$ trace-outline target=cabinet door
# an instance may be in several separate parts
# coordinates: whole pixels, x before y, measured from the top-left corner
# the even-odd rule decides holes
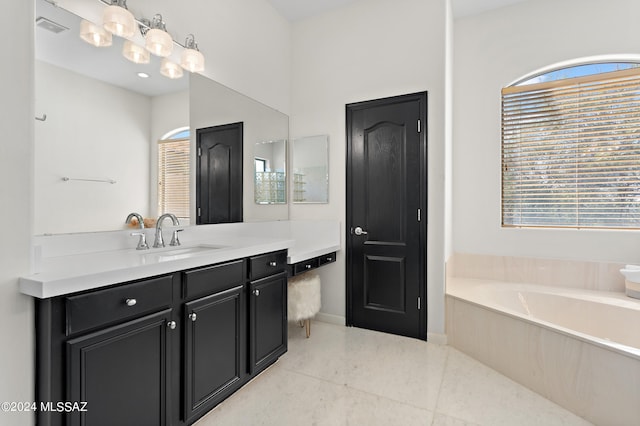
[[[287,284],[286,271],[279,274],[256,281],[250,283],[249,305],[250,335],[250,373],[255,374],[265,368],[287,351]]]
[[[171,328],[171,308],[160,312],[67,341],[67,364],[68,380],[67,397],[70,402],[87,402],[86,412],[74,412],[70,414],[70,425],[102,426],[125,425],[154,426],[167,424],[167,411],[169,392],[170,343],[176,330]]]
[[[225,398],[239,387],[244,376],[243,368],[246,357],[246,338],[244,286],[241,285],[185,304],[184,318],[186,331],[184,376],[185,384],[184,420],[188,421],[208,410]]]

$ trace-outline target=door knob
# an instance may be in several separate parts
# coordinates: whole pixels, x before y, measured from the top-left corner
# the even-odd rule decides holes
[[[197,318],[197,314],[194,312],[190,314],[189,315],[188,317],[192,320],[190,321],[195,322]]]
[[[255,289],[253,292],[253,293],[255,296],[259,296],[260,294],[260,293],[259,289]]]
[[[175,329],[177,325],[175,321],[171,321],[167,322],[167,327],[172,330],[174,330]]]
[[[359,235],[358,236],[362,235],[366,235],[369,233],[365,231],[359,226],[354,229],[354,231],[355,235]]]

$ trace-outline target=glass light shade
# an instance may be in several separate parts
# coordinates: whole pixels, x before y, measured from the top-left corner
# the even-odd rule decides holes
[[[146,39],[145,44],[146,49],[156,56],[165,57],[169,56],[171,54],[173,47],[173,41],[171,36],[167,32],[157,28],[153,28],[148,30],[145,36]]]
[[[136,28],[135,16],[125,8],[115,5],[110,5],[105,7],[103,14],[103,25],[105,29],[111,33],[121,37],[128,38],[133,36]]]
[[[177,79],[183,77],[183,71],[181,67],[177,64],[171,61],[164,57],[161,62],[161,66],[160,71],[162,75],[171,79]]]
[[[127,39],[124,43],[122,52],[123,56],[132,62],[139,64],[146,64],[150,62],[150,53],[144,48],[128,40]]]
[[[181,66],[185,69],[191,72],[200,72],[204,71],[204,57],[202,53],[197,50],[193,49],[186,48],[182,53],[181,58]]]
[[[106,31],[102,28],[88,21],[83,19],[80,25],[80,35],[81,39],[94,46],[99,47],[106,47],[112,45],[112,34]]]

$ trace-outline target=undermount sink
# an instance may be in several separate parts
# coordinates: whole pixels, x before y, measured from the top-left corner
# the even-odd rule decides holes
[[[200,245],[190,246],[185,247],[179,246],[174,248],[170,247],[162,249],[151,249],[141,254],[146,258],[151,258],[160,261],[177,260],[212,251],[224,248],[224,246],[205,244]]]
[[[620,271],[625,278],[625,282],[626,292],[627,296],[635,298],[640,299],[640,266],[636,265],[626,265]]]

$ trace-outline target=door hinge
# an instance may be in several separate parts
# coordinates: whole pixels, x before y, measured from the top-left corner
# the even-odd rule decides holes
[[[419,118],[417,121],[417,132],[420,133],[421,133],[421,121]]]
[[[202,156],[202,152],[201,147],[198,147],[198,149],[197,153],[198,157]]]
[[[417,221],[420,222],[421,220],[421,209],[417,209]]]
[[[197,216],[200,217],[201,215],[201,209],[199,206],[197,209]]]
[[[421,310],[421,299],[419,296],[417,299],[417,309],[420,310]]]

